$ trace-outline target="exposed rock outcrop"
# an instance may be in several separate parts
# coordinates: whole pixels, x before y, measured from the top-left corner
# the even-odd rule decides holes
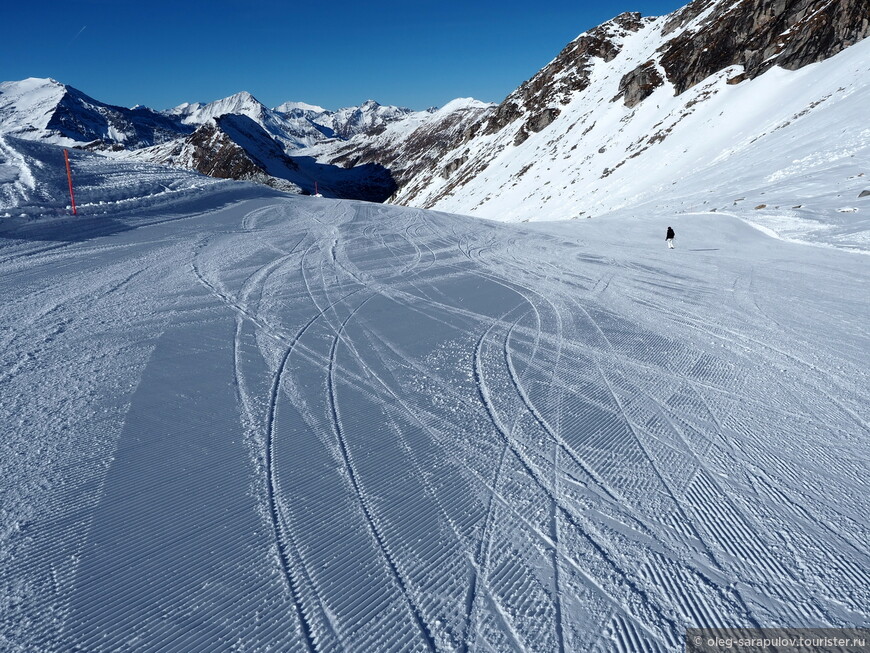
[[[829,58],[843,49],[870,35],[870,0],[746,0],[733,4],[719,2],[720,12],[714,8],[700,24],[677,35],[662,45],[660,62],[678,95],[717,71],[735,65],[744,66],[744,79],[754,78],[775,65],[793,70]],[[714,6],[709,0],[697,0],[676,13],[665,27],[665,32],[687,24]]]
[[[650,60],[639,66],[622,77],[619,87],[619,93],[615,99],[622,97],[626,106],[633,107],[652,94],[655,89],[663,85],[664,79],[657,69],[654,62]]]
[[[288,180],[292,173],[298,173],[298,166],[286,155],[281,147],[252,119],[244,115],[229,114],[209,120],[177,145],[163,161],[201,172],[211,177],[252,181],[295,192],[301,191],[301,187]]]
[[[662,35],[666,37],[676,30],[684,27],[689,23],[697,18],[705,11],[713,6],[717,0],[694,0],[687,5],[670,14],[662,29]]]
[[[457,170],[468,160],[468,156],[461,156],[449,162],[442,170],[442,176],[446,179],[448,178]]]

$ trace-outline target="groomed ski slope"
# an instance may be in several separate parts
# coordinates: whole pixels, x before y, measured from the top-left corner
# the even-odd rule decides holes
[[[868,256],[776,240],[728,215],[622,216],[557,224],[509,225],[414,209],[301,197],[250,196],[252,189],[226,185],[239,195],[197,195],[196,204],[69,219],[7,221],[0,230],[0,475],[0,649],[7,651],[681,651],[686,626],[870,626],[867,333]],[[677,250],[665,249],[664,230],[675,227]]]

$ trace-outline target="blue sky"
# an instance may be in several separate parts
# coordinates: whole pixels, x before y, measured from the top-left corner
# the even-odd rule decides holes
[[[160,110],[188,101],[212,101],[246,89],[269,107],[288,100],[309,102],[332,109],[359,104],[367,99],[418,109],[441,105],[458,96],[497,102],[540,69],[580,33],[624,11],[639,11],[644,15],[663,15],[686,3],[682,0],[603,0],[595,4],[577,0],[549,0],[543,3],[481,0],[471,4],[454,0],[383,0],[379,2],[279,2],[275,0],[189,0],[180,2],[115,0],[15,1],[4,6],[0,66],[0,82],[33,77],[53,77],[105,102],[125,106],[141,104]]]

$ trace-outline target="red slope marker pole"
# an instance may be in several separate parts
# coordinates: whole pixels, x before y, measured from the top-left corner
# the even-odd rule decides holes
[[[72,214],[76,215],[77,213],[72,180],[70,164],[69,160],[68,151],[64,148],[64,155],[68,180],[71,202]]]

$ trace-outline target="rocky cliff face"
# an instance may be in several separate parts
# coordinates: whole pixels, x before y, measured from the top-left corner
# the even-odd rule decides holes
[[[675,13],[663,27],[663,36],[677,32],[659,48],[660,62],[678,95],[718,71],[735,64],[743,67],[743,74],[737,81],[756,77],[775,65],[791,70],[824,60],[870,35],[870,0],[748,0],[713,3],[708,0],[695,0],[690,5]],[[687,29],[679,29],[697,16],[704,17]]]

